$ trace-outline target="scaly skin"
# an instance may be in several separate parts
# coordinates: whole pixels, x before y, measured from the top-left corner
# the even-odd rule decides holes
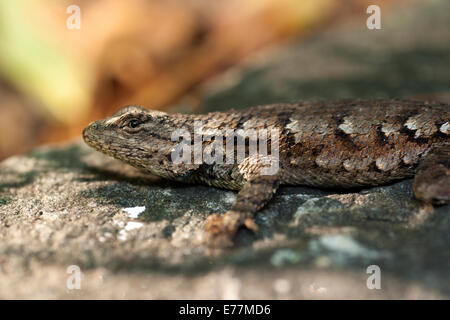
[[[426,202],[441,204],[450,202],[450,104],[385,99],[381,100],[356,100],[314,101],[263,106],[238,111],[216,112],[200,115],[170,114],[132,106],[123,108],[111,117],[91,124],[82,132],[85,142],[95,149],[155,175],[169,179],[189,183],[197,183],[239,191],[236,202],[229,212],[221,215],[215,214],[209,218],[206,229],[206,241],[214,246],[232,245],[232,239],[239,227],[244,225],[256,232],[257,226],[252,219],[253,215],[269,201],[280,185],[303,185],[327,188],[349,188],[381,185],[397,180],[415,176],[413,187],[415,197]],[[171,139],[172,132],[177,129],[185,129],[193,135],[194,121],[202,120],[203,130],[218,129],[222,130],[253,129],[277,129],[279,133],[279,171],[274,175],[261,175],[262,159],[247,156],[243,162],[230,164],[205,163],[175,164],[171,157],[172,151],[180,143]],[[204,140],[203,148],[212,142]],[[269,146],[273,143],[269,134]],[[223,146],[226,153],[226,145],[224,141]]]

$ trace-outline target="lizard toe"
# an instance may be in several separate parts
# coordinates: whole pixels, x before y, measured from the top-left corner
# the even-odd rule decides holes
[[[232,211],[228,211],[227,213],[221,215],[217,214],[213,214],[209,217],[205,228],[204,241],[207,245],[213,247],[232,247],[234,243],[233,240],[239,228],[243,226],[257,233],[258,227],[254,221],[244,213]]]
[[[450,203],[450,169],[449,169],[442,165],[438,165],[428,170],[421,174],[415,177],[413,185],[413,190],[415,197],[425,202],[430,203],[441,205],[442,204]]]

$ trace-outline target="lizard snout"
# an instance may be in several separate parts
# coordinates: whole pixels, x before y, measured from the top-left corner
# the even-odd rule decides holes
[[[92,122],[83,130],[82,135],[84,140],[85,140],[89,137],[93,135],[99,128],[99,126],[97,122]]]

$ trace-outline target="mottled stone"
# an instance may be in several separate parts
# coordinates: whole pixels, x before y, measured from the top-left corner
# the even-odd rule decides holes
[[[11,158],[0,164],[0,267],[1,298],[230,298],[448,298],[450,293],[445,280],[449,278],[450,206],[436,207],[421,204],[413,199],[410,180],[383,187],[345,192],[339,192],[300,187],[283,187],[273,201],[255,218],[261,230],[257,236],[245,230],[238,232],[236,249],[212,251],[200,241],[207,216],[213,212],[223,213],[229,209],[235,200],[234,192],[203,186],[176,184],[152,178],[89,149],[81,143],[62,148],[44,148],[23,156]],[[367,267],[374,264],[381,267],[383,291],[366,289]],[[78,265],[83,272],[82,289],[70,291],[66,289],[67,267]]]

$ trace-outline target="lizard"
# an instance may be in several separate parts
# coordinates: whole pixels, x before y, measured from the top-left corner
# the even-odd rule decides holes
[[[328,101],[322,100],[273,104],[245,109],[197,114],[166,113],[137,106],[126,106],[108,118],[91,123],[83,132],[84,141],[92,148],[154,175],[171,180],[205,185],[238,191],[236,199],[230,210],[223,214],[213,213],[208,217],[205,228],[205,241],[213,246],[232,246],[234,237],[240,227],[245,227],[256,232],[259,228],[253,219],[255,214],[271,200],[280,185],[301,185],[322,188],[363,188],[386,184],[399,180],[413,177],[413,195],[420,201],[437,205],[450,203],[450,104],[399,99],[341,99]],[[247,129],[261,130],[276,129],[280,134],[267,136],[268,146],[278,142],[278,154],[268,154],[265,158],[276,157],[278,169],[275,173],[263,174],[261,168],[267,165],[262,156],[251,156],[247,151],[241,163],[199,163],[194,161],[183,163],[173,161],[173,150],[181,143],[173,139],[172,132],[177,129],[182,129],[191,134],[195,133],[195,121],[200,121],[205,131],[212,129],[232,130]],[[226,148],[233,148],[232,156],[236,157],[235,147],[218,140]],[[201,141],[203,148],[212,141]]]

